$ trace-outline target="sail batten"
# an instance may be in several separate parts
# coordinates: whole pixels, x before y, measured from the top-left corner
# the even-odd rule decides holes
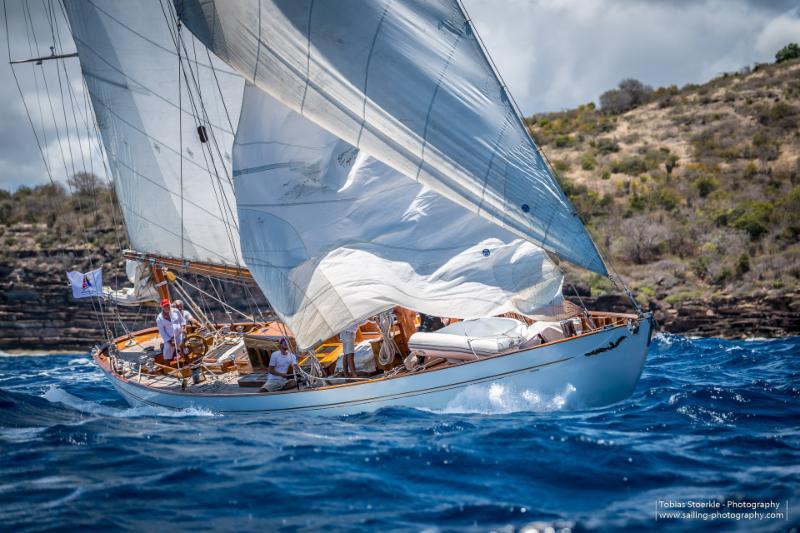
[[[120,2],[113,0],[65,0],[64,5],[79,56],[82,70],[114,180],[114,184],[131,245],[142,252],[192,261],[242,266],[230,168],[233,139],[232,123],[237,121],[244,81],[186,31],[179,33],[173,25],[172,5],[158,0],[138,2]]]
[[[407,0],[327,2],[304,0],[243,0],[236,2],[208,0],[174,0],[178,13],[200,40],[249,80],[278,101],[399,172],[428,186],[460,205],[575,264],[605,275],[605,266],[593,242],[531,137],[457,0]]]

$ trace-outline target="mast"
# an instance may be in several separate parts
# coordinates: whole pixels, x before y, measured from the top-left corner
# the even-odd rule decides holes
[[[158,292],[160,301],[166,299],[171,300],[169,288],[162,269],[154,264],[150,264],[149,266],[154,284]]]

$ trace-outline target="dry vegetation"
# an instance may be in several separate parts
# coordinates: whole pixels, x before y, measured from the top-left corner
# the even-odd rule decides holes
[[[675,302],[690,298],[701,298],[723,293],[743,295],[759,290],[797,290],[800,282],[800,60],[794,59],[721,76],[703,85],[650,89],[639,85],[641,99],[621,97],[624,87],[602,95],[603,110],[590,103],[569,111],[532,116],[528,121],[530,130],[559,173],[565,189],[606,255],[646,300],[652,298]],[[597,295],[609,289],[607,281],[578,272],[570,272]]]
[[[124,230],[120,223],[118,206],[112,209],[112,202],[116,201],[112,190],[92,174],[78,173],[70,179],[69,190],[59,183],[42,185],[31,188],[22,186],[13,193],[0,189],[0,257],[11,254],[43,252],[54,258],[70,251],[80,249],[96,251],[109,250],[118,250],[125,241]]]

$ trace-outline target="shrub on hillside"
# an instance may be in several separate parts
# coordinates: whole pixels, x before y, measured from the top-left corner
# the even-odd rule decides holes
[[[680,203],[681,199],[680,195],[673,189],[669,187],[661,187],[651,192],[649,199],[652,205],[657,208],[661,208],[667,211],[671,211],[677,207]]]
[[[753,242],[769,232],[774,216],[774,205],[770,202],[761,200],[744,202],[735,208],[719,213],[716,219],[717,223],[723,224],[735,229],[745,231]]]
[[[565,160],[556,160],[552,162],[554,168],[558,174],[562,174],[567,172],[571,169],[569,163]]]
[[[636,107],[644,103],[648,102],[653,91],[652,87],[645,85],[637,80],[628,78],[623,80],[618,84],[618,88],[604,92],[600,97],[600,102],[602,110],[607,113],[614,114],[619,114]]]
[[[595,158],[592,153],[586,152],[581,155],[581,168],[584,170],[589,171],[594,169],[596,164]]]
[[[569,135],[560,135],[555,138],[554,142],[555,146],[561,148],[571,146],[575,143],[575,139]]]
[[[718,180],[712,176],[705,175],[697,178],[692,182],[693,187],[697,190],[700,197],[704,198],[720,186],[719,180]]]
[[[798,117],[799,113],[797,108],[782,101],[780,101],[771,106],[760,106],[757,110],[757,118],[761,125],[778,127],[787,130],[795,130],[798,126]]]
[[[611,172],[616,173],[623,173],[631,176],[635,176],[647,172],[650,168],[644,158],[633,156],[630,156],[618,159],[611,162]]]
[[[594,146],[598,153],[602,155],[619,152],[620,148],[619,144],[614,140],[606,137],[602,137],[595,140]]]
[[[788,44],[777,52],[775,55],[776,63],[780,63],[788,60],[800,58],[800,45],[793,42]]]
[[[650,262],[658,258],[669,238],[669,231],[665,226],[645,215],[638,215],[621,222],[621,238],[615,242],[616,253],[633,263],[641,264]]]

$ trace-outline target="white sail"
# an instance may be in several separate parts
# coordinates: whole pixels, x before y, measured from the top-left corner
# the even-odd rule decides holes
[[[234,177],[245,263],[272,306],[295,335],[300,346],[308,346],[338,333],[352,322],[397,305],[434,315],[472,318],[514,311],[529,313],[561,301],[562,275],[542,249],[488,222],[362,152],[284,106],[253,86],[247,85],[234,150]]]
[[[174,0],[179,14],[199,39],[248,79],[287,106],[402,173],[434,189],[451,200],[578,265],[603,274],[607,271],[596,247],[527,132],[504,87],[493,70],[457,0],[359,0],[316,2],[309,0]]]
[[[111,0],[63,0],[115,183],[115,187],[132,247],[141,252],[215,264],[241,265],[236,214],[230,173],[233,126],[238,120],[243,80],[219,59],[212,59],[205,48],[184,29],[181,37],[184,44],[180,68],[173,6],[168,2],[149,0],[132,2]],[[202,125],[209,140],[203,144],[198,131]]]

